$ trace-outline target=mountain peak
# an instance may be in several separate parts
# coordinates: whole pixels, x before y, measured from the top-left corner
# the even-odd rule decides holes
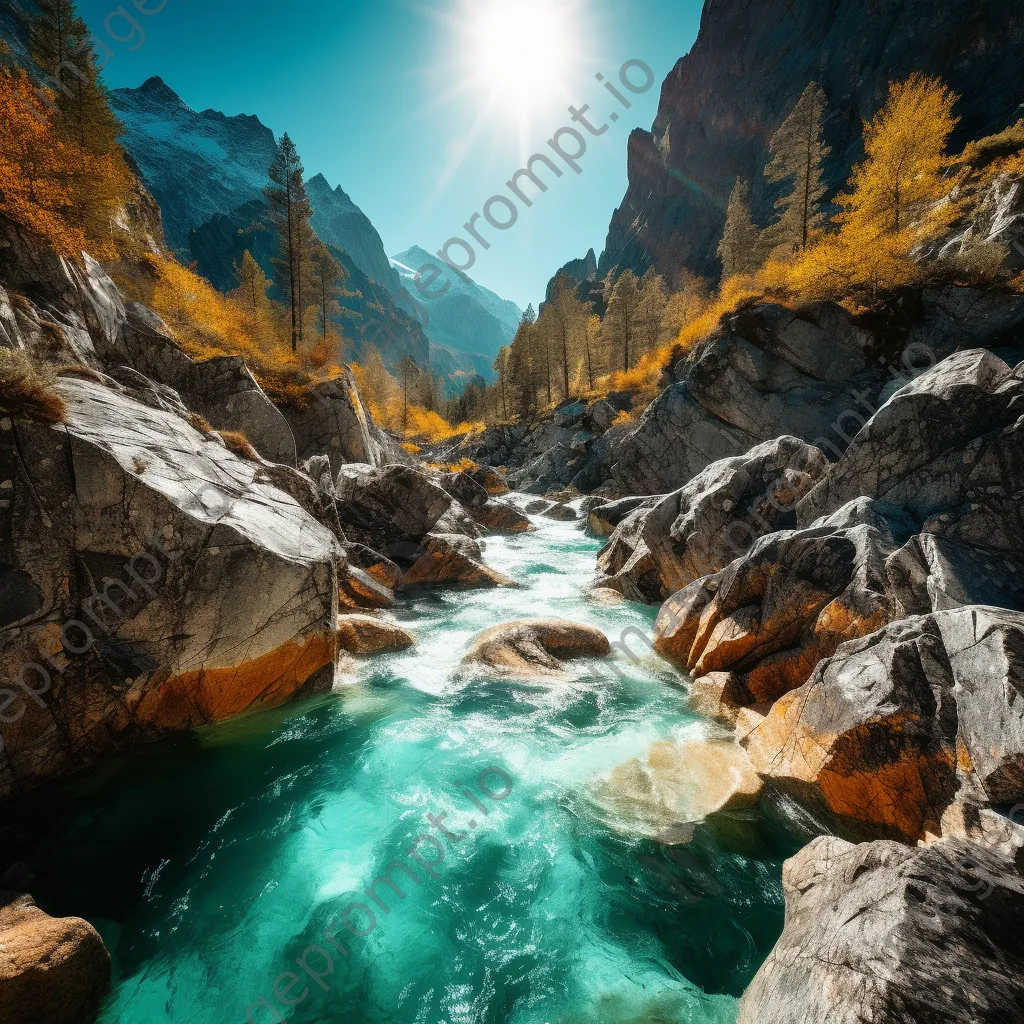
[[[143,83],[136,91],[152,99],[165,103],[186,106],[180,96],[170,88],[160,76],[152,76]]]
[[[332,191],[330,184],[322,173],[318,173],[307,182],[307,187],[314,186],[318,189],[322,189]]]

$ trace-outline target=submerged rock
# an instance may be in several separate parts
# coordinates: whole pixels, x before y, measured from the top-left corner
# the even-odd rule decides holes
[[[482,666],[521,675],[561,675],[565,668],[565,662],[576,659],[607,656],[611,654],[611,647],[606,636],[595,628],[564,620],[543,620],[515,621],[491,628],[476,638],[464,659],[465,664]]]
[[[644,757],[635,758],[613,770],[609,777],[594,784],[594,796],[627,830],[647,835],[669,845],[691,841],[694,825],[707,821],[717,831],[727,833],[747,822],[762,790],[762,782],[743,749],[733,742],[715,741],[676,742],[665,740],[653,744]]]
[[[783,873],[787,918],[781,939],[742,997],[738,1024],[891,1024],[970,1021],[974,1024],[1007,1024],[1024,1018],[1024,988],[1020,983],[1024,962],[1019,935],[1024,911],[1024,882],[1010,857],[980,845],[953,838],[915,849],[889,841],[854,845],[832,837],[818,837],[787,863]]]
[[[78,918],[52,918],[37,907],[29,896],[0,892],[0,1019],[6,1024],[91,1024],[110,985],[111,962],[100,936],[90,924]]]

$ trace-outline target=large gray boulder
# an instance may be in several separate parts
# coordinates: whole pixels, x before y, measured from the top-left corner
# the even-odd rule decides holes
[[[262,389],[240,356],[225,356],[198,361],[189,356],[174,338],[173,333],[152,310],[133,302],[123,309],[116,343],[100,351],[106,365],[130,368],[155,384],[173,389],[189,409],[205,418],[216,430],[240,432],[267,461],[292,465],[296,464],[296,448],[291,429],[284,416]]]
[[[794,437],[784,437],[755,447],[746,454],[712,464],[684,487],[649,507],[640,506],[618,526],[598,558],[599,586],[615,590],[632,600],[658,604],[696,580],[720,570],[748,551],[753,542],[766,534],[796,526],[796,504],[825,473],[829,465],[822,453]],[[593,514],[602,522],[609,513],[606,505]]]
[[[369,412],[363,404],[351,372],[346,370],[343,374],[312,389],[302,407],[285,407],[283,411],[291,426],[295,438],[299,462],[315,455],[327,455],[336,474],[345,463],[360,463],[378,466],[397,464],[412,465],[415,460],[387,435],[375,425]]]
[[[743,738],[753,765],[779,788],[829,814],[840,826],[908,841],[958,830],[983,806],[1011,806],[1024,801],[1024,613],[974,606],[896,622],[869,636],[846,644],[819,666],[807,684],[781,698],[762,721]]]
[[[830,837],[820,837],[785,864],[786,923],[781,939],[742,997],[738,1024],[962,1024],[1005,1024],[1024,1019],[1024,949],[1020,941],[1020,922],[1024,913],[1024,882],[1008,855],[957,838],[914,849],[890,841],[855,845]]]
[[[1024,383],[998,355],[976,348],[951,355],[896,391],[862,426],[842,458],[803,501],[797,513],[801,524],[807,524],[860,496],[880,498],[903,508],[922,525],[943,515],[957,523],[969,520],[958,528],[959,538],[1005,549],[1019,547],[1024,516],[1017,496],[1024,491],[1024,457],[1018,422],[1024,410]],[[948,532],[956,523],[937,522],[937,531]],[[992,534],[981,523],[992,526],[997,519],[1002,523]]]
[[[859,408],[856,396],[875,403],[891,377],[877,363],[878,341],[838,306],[821,302],[794,312],[772,303],[749,306],[723,319],[717,331],[689,357],[683,367],[683,380],[662,392],[619,446],[612,469],[614,478],[625,493],[648,494],[675,491],[714,462],[744,454],[758,444],[789,434],[837,456],[844,450],[850,436],[847,414]]]
[[[64,379],[57,386],[67,406],[67,423],[56,428],[21,420],[0,422],[0,561],[4,599],[0,622],[0,673],[13,684],[2,689],[0,797],[10,795],[134,745],[250,710],[276,706],[300,694],[328,691],[334,683],[339,577],[346,555],[336,535],[285,491],[266,481],[261,464],[234,455],[213,435],[204,435],[175,413],[146,406],[115,387],[92,381]]]

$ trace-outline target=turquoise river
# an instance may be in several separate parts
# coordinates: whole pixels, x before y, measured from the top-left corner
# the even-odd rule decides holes
[[[334,695],[148,747],[29,797],[13,808],[4,831],[35,875],[34,895],[48,913],[87,917],[99,929],[113,957],[115,982],[100,1024],[258,1024],[286,1020],[301,1024],[716,1024],[735,1021],[739,997],[783,927],[781,863],[798,845],[790,831],[765,825],[740,846],[661,846],[600,809],[592,796],[592,783],[660,739],[700,737],[708,728],[687,709],[685,687],[655,657],[616,658],[616,671],[583,671],[569,683],[527,684],[460,673],[461,658],[478,631],[515,618],[560,616],[600,627],[614,640],[631,626],[650,634],[655,612],[637,605],[599,606],[584,600],[600,544],[571,524],[537,520],[538,533],[487,540],[487,561],[522,584],[519,590],[429,592],[404,598],[395,616],[420,639],[410,652],[359,661],[354,679]],[[402,899],[386,883],[366,893],[390,865]]]

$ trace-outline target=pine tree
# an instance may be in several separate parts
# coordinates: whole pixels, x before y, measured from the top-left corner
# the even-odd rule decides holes
[[[640,297],[639,281],[632,270],[628,269],[615,279],[615,269],[609,274],[605,284],[606,312],[603,321],[604,333],[613,355],[613,366],[615,362],[614,352],[618,354],[617,367],[627,372],[633,364],[637,332]]]
[[[760,265],[760,239],[758,230],[751,217],[749,201],[750,190],[748,182],[737,179],[730,197],[723,237],[718,250],[723,267],[723,281],[737,275],[755,273]]]
[[[237,296],[255,316],[259,315],[267,298],[266,293],[271,283],[249,250],[247,249],[234,268],[238,282]]]
[[[771,229],[771,241],[786,254],[804,250],[826,221],[822,203],[827,191],[823,178],[823,164],[831,150],[823,142],[822,129],[827,100],[820,86],[812,81],[770,142],[772,159],[765,169],[765,176],[769,181],[780,182],[792,179],[792,191],[778,200],[775,207],[781,211],[780,221]]]
[[[304,292],[304,271],[308,264],[315,237],[309,225],[312,211],[305,188],[303,167],[297,151],[289,135],[285,133],[280,142],[273,162],[268,172],[271,183],[264,191],[270,206],[270,218],[279,235],[280,255],[274,262],[283,272],[283,282],[286,288],[291,316],[291,348],[295,353],[303,336]]]
[[[406,355],[399,362],[396,367],[402,391],[403,401],[402,427],[407,430],[409,422],[410,394],[414,395],[414,388],[420,376],[420,369],[414,358],[410,355]]]
[[[640,282],[640,293],[637,318],[640,354],[653,352],[660,346],[662,323],[668,301],[663,277],[652,266],[645,273]]]
[[[668,299],[662,319],[661,330],[661,344],[673,344],[684,327],[703,313],[708,307],[711,301],[711,290],[707,281],[685,269],[680,274],[679,287]]]
[[[546,325],[560,354],[563,399],[571,397],[570,369],[580,348],[578,341],[581,337],[586,343],[586,325],[591,309],[590,304],[585,304],[579,299],[574,282],[565,275],[559,274],[556,279],[551,301],[545,305],[544,314]]]
[[[510,346],[503,346],[494,361],[493,368],[498,378],[496,384],[500,397],[503,421],[509,421],[508,379],[510,352]]]
[[[343,312],[337,298],[345,294],[344,284],[348,277],[348,272],[333,256],[326,245],[318,240],[313,246],[310,260],[312,273],[311,290],[317,304],[319,322],[318,326],[322,337],[327,338],[332,317],[339,315]]]
[[[118,142],[123,129],[109,105],[107,93],[98,74],[88,29],[70,0],[38,0],[39,17],[33,22],[30,37],[30,50],[34,61],[44,74],[44,84],[54,90],[53,124],[64,141],[77,147],[77,157],[68,168],[69,179],[76,196],[77,214],[80,225],[94,235],[107,229],[115,208],[126,196],[128,176]],[[111,160],[117,161],[118,175],[111,177]]]

